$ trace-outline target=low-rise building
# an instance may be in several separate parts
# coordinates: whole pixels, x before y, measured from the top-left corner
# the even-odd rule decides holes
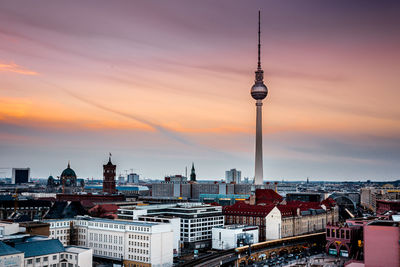
[[[238,202],[233,205],[224,207],[223,212],[226,224],[241,224],[259,226],[259,240],[262,241],[300,235],[324,230],[327,223],[336,223],[339,219],[337,206],[330,200],[325,200],[321,202],[312,202],[292,201],[285,204],[279,204],[277,197],[273,197],[272,200],[268,197],[266,201],[257,200],[257,195],[255,201],[250,198],[250,200],[253,204],[243,202]],[[264,196],[266,194],[259,194]]]
[[[23,267],[24,265],[24,253],[8,245],[1,241],[0,242],[0,266],[5,267]]]
[[[21,235],[19,236],[11,236],[7,239],[3,239],[0,243],[0,258],[4,258],[8,261],[2,262],[2,266],[14,266],[39,267],[50,266],[54,267],[57,266],[61,267],[78,266],[92,266],[92,250],[88,248],[71,246],[69,247],[64,247],[60,241],[56,239],[49,239],[48,237],[38,236]]]
[[[181,233],[180,229],[181,223],[181,219],[178,217],[171,216],[157,215],[146,215],[142,216],[139,216],[138,219],[140,221],[149,222],[166,223],[171,224],[171,225],[173,232],[173,245],[174,255],[176,255],[180,253],[180,248],[181,244],[180,239],[180,233]]]
[[[364,226],[364,260],[365,266],[400,266],[400,246],[399,242],[400,238],[399,222],[387,221],[374,221]]]
[[[94,252],[94,256],[112,259],[113,260],[119,260],[123,259],[125,266],[135,265],[138,266],[172,266],[173,260],[173,245],[171,241],[173,238],[173,233],[171,224],[166,224],[149,222],[129,221],[116,220],[93,218],[85,216],[75,217],[74,229],[78,232],[78,244],[87,247],[92,248]]]
[[[53,239],[58,239],[65,246],[69,245],[71,244],[70,235],[71,230],[73,221],[72,219],[55,219],[53,220],[44,220],[43,222],[49,223],[50,227],[49,231],[50,233],[49,237]]]
[[[228,225],[224,226],[216,227],[212,228],[212,249],[223,250],[230,249],[252,244],[258,243],[258,226],[233,225]]]

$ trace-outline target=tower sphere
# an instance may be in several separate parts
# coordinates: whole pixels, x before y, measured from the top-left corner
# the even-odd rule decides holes
[[[251,96],[256,100],[263,100],[267,95],[268,94],[268,90],[264,83],[261,81],[256,81],[254,85],[252,86],[251,91]]]

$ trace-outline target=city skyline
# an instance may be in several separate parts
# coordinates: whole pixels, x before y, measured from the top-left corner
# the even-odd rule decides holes
[[[375,3],[371,1],[337,1],[323,4],[318,1],[297,3],[278,1],[236,1],[206,1],[191,3],[184,1],[109,2],[83,3],[41,1],[34,2],[0,2],[0,167],[31,167],[31,177],[58,176],[69,161],[79,177],[102,177],[102,166],[111,150],[118,174],[133,168],[145,178],[162,179],[165,174],[183,174],[186,166],[194,162],[198,179],[222,179],[226,170],[233,168],[241,169],[243,177],[252,177],[254,173],[254,151],[255,117],[254,100],[249,96],[257,54],[257,11],[261,9],[264,76],[272,90],[264,107],[263,137],[264,141],[264,180],[337,180],[398,180],[400,153],[400,112],[397,105],[399,80],[400,38],[397,12],[399,4],[394,1]]]

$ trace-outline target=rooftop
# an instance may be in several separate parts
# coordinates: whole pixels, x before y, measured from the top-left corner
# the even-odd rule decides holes
[[[90,248],[75,246],[66,246],[65,249],[66,252],[79,253],[80,253],[90,250]]]
[[[369,223],[368,222],[368,226],[384,226],[395,227],[399,227],[400,223],[395,221],[383,220],[385,221],[381,220],[376,220],[378,221],[373,221]]]
[[[78,216],[74,219],[81,220],[83,220],[92,222],[111,223],[128,225],[137,226],[141,226],[150,227],[156,225],[158,225],[158,223],[146,222],[139,221],[121,220],[116,220],[99,218],[95,218],[88,216]]]
[[[258,229],[258,227],[256,226],[240,225],[223,225],[225,226],[221,226],[213,227],[213,228],[230,229],[247,229],[251,228]]]
[[[26,242],[19,243],[15,243],[15,249],[24,252],[25,256],[25,258],[34,257],[43,255],[59,253],[65,251],[64,247],[61,242],[57,239],[48,239],[44,240],[33,240]]]
[[[22,253],[22,252],[8,245],[3,242],[0,241],[0,256],[15,254]]]

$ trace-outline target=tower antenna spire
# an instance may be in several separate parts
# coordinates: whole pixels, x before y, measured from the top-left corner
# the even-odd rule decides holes
[[[258,64],[257,69],[255,72],[255,82],[251,89],[251,95],[256,101],[256,108],[257,112],[256,117],[256,140],[255,163],[255,175],[254,184],[263,184],[263,163],[262,140],[262,100],[265,99],[268,93],[268,90],[263,81],[263,71],[261,68],[261,12],[259,9],[258,16]]]
[[[260,37],[261,33],[260,26],[260,17],[261,17],[260,13],[261,13],[259,9],[258,16],[258,70],[261,70],[261,44]]]

